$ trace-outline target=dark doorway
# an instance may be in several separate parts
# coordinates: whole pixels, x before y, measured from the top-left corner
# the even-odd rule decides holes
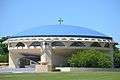
[[[30,60],[24,57],[22,59],[21,57],[19,61],[20,61],[19,67],[21,68],[25,68],[25,66],[30,65]]]
[[[32,67],[33,63],[35,66],[35,64],[39,64],[40,59],[40,55],[29,54],[27,53],[28,54],[23,53],[22,55],[25,57],[20,58],[19,61],[19,67],[21,68]]]

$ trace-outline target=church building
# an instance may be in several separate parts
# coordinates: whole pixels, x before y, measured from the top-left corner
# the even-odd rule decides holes
[[[4,42],[8,44],[9,56],[9,67],[12,68],[34,68],[40,71],[40,70],[47,71],[51,70],[52,67],[65,67],[65,61],[69,55],[70,56],[72,53],[72,52],[78,49],[94,49],[106,51],[109,56],[113,59],[113,46],[116,44],[112,38],[101,33],[84,27],[68,25],[45,25],[47,26],[43,26],[30,29],[16,34],[11,37]]]

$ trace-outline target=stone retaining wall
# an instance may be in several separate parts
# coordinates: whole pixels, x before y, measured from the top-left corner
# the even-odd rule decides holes
[[[104,72],[108,71],[106,72],[120,72],[120,68],[70,68],[70,71],[74,71],[77,72],[78,71],[83,72],[87,72],[85,71],[90,72],[100,72],[100,71]]]
[[[63,72],[120,72],[120,68],[77,68],[73,67],[75,68],[69,67],[56,67],[56,69],[60,69],[62,73]]]
[[[0,68],[0,73],[35,73],[35,68],[15,68],[3,67],[4,68]]]

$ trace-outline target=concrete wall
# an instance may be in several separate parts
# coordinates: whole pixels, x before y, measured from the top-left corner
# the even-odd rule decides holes
[[[63,66],[64,64],[65,57],[60,55],[55,54],[57,55],[53,54],[52,57],[52,64],[55,66]]]

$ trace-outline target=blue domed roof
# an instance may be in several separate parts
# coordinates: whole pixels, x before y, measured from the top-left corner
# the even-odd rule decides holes
[[[48,26],[43,26],[30,29],[27,30],[19,33],[14,36],[28,36],[43,35],[75,35],[90,36],[100,36],[107,37],[105,35],[101,33],[94,30],[89,29],[84,27],[77,26],[65,25],[46,25]]]

